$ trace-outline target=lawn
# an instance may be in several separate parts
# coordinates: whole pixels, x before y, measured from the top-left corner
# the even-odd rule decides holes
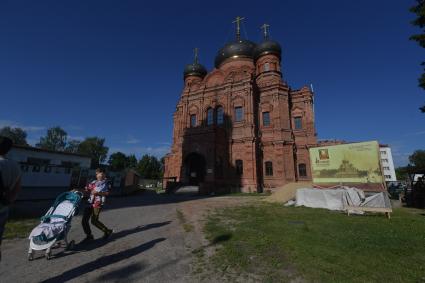
[[[3,237],[4,239],[23,238],[28,237],[31,231],[35,226],[39,224],[40,220],[40,218],[21,218],[17,219],[9,219],[7,223],[6,224],[5,231]]]
[[[226,278],[226,273],[239,274],[253,274],[265,282],[285,282],[291,280],[313,282],[425,282],[425,211],[401,208],[395,210],[390,221],[382,215],[348,216],[341,213],[318,209],[287,207],[277,204],[260,203],[255,205],[230,208],[213,213],[208,217],[205,230],[208,239],[213,243],[220,239],[226,239],[210,259],[214,270]]]

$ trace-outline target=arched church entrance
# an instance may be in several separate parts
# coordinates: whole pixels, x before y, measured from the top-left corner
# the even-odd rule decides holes
[[[190,185],[199,185],[199,183],[203,181],[205,176],[206,170],[206,161],[204,157],[200,154],[196,153],[190,153],[185,159],[185,170],[186,180],[188,180]]]

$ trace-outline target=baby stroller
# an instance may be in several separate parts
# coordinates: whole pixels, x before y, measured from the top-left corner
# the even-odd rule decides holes
[[[45,255],[47,260],[51,259],[51,251],[52,247],[56,242],[60,246],[62,239],[65,243],[65,247],[67,250],[72,249],[75,244],[75,241],[68,242],[67,235],[71,227],[71,222],[72,218],[77,212],[77,210],[83,196],[82,192],[75,191],[70,192],[66,192],[59,195],[56,199],[53,205],[41,219],[41,223],[33,229],[29,237],[30,243],[28,253],[28,260],[33,260],[35,251],[41,251],[46,250]]]

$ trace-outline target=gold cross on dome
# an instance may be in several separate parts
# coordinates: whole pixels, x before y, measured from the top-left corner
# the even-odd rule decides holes
[[[236,23],[236,37],[238,41],[240,38],[240,25],[241,21],[245,19],[244,17],[237,16],[233,22],[231,23]]]
[[[263,31],[264,37],[264,39],[267,39],[268,37],[268,28],[271,26],[265,23],[260,27]]]

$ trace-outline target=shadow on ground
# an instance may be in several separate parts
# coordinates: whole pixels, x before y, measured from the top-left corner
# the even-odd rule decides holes
[[[224,233],[226,234],[219,235],[212,239],[211,244],[207,246],[203,247],[204,248],[218,244],[222,242],[224,242],[230,240],[232,238],[232,234],[228,233]]]
[[[176,264],[181,261],[191,257],[195,254],[205,249],[222,243],[231,239],[232,235],[227,233],[218,236],[213,239],[210,244],[202,246],[196,250],[192,251],[192,254],[188,254],[182,257],[175,259],[170,260],[149,269],[143,263],[139,264],[131,264],[123,268],[116,270],[110,272],[114,278],[115,275],[117,279],[124,279],[129,275],[125,272],[132,270],[132,272],[136,272],[144,269],[142,276],[147,277],[152,274],[154,274],[158,272]],[[112,279],[105,274],[98,277],[95,281],[98,282],[103,282],[107,279]]]
[[[75,245],[72,251],[63,251],[53,256],[53,258],[58,258],[71,255],[75,253],[91,251],[101,247],[114,241],[118,240],[127,236],[133,234],[167,225],[171,223],[171,221],[164,221],[166,222],[161,222],[149,224],[144,226],[140,226],[133,228],[124,230],[114,233],[106,240],[100,238],[95,240],[90,241],[88,242],[82,241]]]
[[[143,262],[141,263],[136,263],[130,264],[124,267],[111,271],[107,272],[99,277],[94,281],[99,282],[112,281],[116,282],[128,277],[130,275],[128,274],[133,274],[138,272],[146,268],[147,266]]]
[[[159,243],[167,239],[165,238],[158,238],[153,240],[136,247],[126,250],[110,255],[101,257],[95,260],[71,269],[66,271],[59,275],[48,279],[41,282],[63,282],[74,279],[78,277],[91,272],[95,270],[103,268],[107,266],[115,264],[123,260],[127,259],[152,248],[158,243]],[[132,273],[116,271],[115,276],[120,273],[120,279],[124,279]],[[142,269],[143,265],[139,264],[141,265],[129,267],[132,268],[138,268],[138,270]]]
[[[43,281],[44,283],[63,282],[74,279],[89,273],[98,269],[113,265],[124,260],[128,259],[152,248],[158,243],[167,239],[165,238],[159,238],[136,247],[110,255],[101,257],[95,260],[71,269],[61,274]],[[170,260],[164,263],[149,269],[147,265],[143,261],[136,263],[132,263],[126,266],[108,272],[99,276],[95,281],[98,282],[103,282],[106,280],[116,280],[123,281],[130,276],[143,270],[143,277],[160,271],[179,262],[180,261],[192,256],[191,254],[186,255],[186,256]],[[167,222],[155,223],[140,227],[123,231],[121,234],[116,234],[115,240],[130,234],[170,224],[167,220]],[[224,234],[216,237],[207,245],[205,245],[194,251],[191,253],[195,253],[212,246],[222,243],[231,239],[232,235],[230,234]],[[100,242],[98,243],[93,243],[92,249],[99,247]],[[88,246],[83,249],[88,251]]]

